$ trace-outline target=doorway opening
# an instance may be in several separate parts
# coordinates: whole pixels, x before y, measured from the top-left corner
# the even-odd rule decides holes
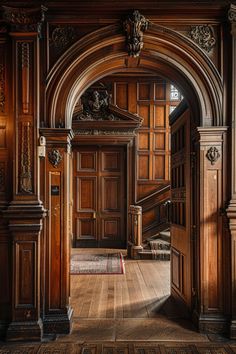
[[[169,80],[147,72],[138,73],[131,71],[111,75],[100,80],[91,86],[81,98],[75,108],[73,119],[73,128],[77,134],[73,144],[73,183],[74,211],[73,218],[74,234],[72,254],[104,254],[121,252],[125,260],[126,273],[121,275],[87,274],[71,275],[71,304],[74,309],[74,318],[83,334],[79,334],[81,339],[94,339],[94,328],[98,326],[108,340],[114,339],[114,333],[120,340],[137,339],[137,332],[141,331],[143,341],[153,335],[153,340],[160,339],[160,332],[165,326],[176,327],[176,320],[186,318],[188,313],[176,306],[175,298],[183,301],[191,308],[191,275],[190,264],[191,254],[189,228],[191,215],[189,158],[190,154],[190,113],[186,105],[182,115],[181,109],[175,116],[174,111],[183,99],[181,93]],[[129,205],[141,206],[142,212],[140,228],[142,236],[141,246],[134,259],[130,260],[130,235],[131,229],[129,211]],[[185,321],[179,327],[182,338],[193,337],[193,326]],[[133,131],[129,128],[127,114],[140,117],[143,123]],[[111,109],[105,112],[104,103],[106,95],[108,108],[110,104],[123,111],[122,116],[117,117]],[[117,124],[113,128],[106,126],[107,122]],[[122,131],[120,125],[125,121],[127,125]],[[171,288],[175,296],[170,298]],[[141,330],[146,322],[146,331]],[[166,339],[174,339],[167,335]],[[101,332],[97,332],[100,339]],[[101,123],[101,128],[96,126]]]

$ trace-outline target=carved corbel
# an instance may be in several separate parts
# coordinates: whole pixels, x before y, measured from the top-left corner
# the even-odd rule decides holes
[[[144,16],[140,14],[139,10],[135,10],[132,14],[128,15],[126,19],[123,22],[123,28],[126,35],[126,43],[129,56],[135,57],[139,56],[143,47],[143,33],[147,30],[148,26],[148,22]]]

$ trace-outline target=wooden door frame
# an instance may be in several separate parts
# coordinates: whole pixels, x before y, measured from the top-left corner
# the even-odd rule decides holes
[[[128,212],[130,200],[129,199],[129,185],[130,181],[129,170],[128,165],[129,167],[129,161],[131,161],[129,154],[130,154],[129,150],[129,146],[131,143],[131,141],[120,141],[118,140],[114,146],[114,139],[112,144],[112,141],[106,137],[105,137],[103,142],[102,139],[99,139],[99,144],[95,139],[88,136],[86,140],[82,143],[75,138],[72,142],[72,158],[73,160],[73,155],[75,148],[82,147],[90,146],[107,147],[117,147],[122,148],[123,146],[124,152],[124,193],[126,202],[124,204],[126,209],[124,215],[125,224],[126,242],[126,247],[127,249],[128,239]],[[73,228],[72,245],[75,245],[76,236],[74,235],[75,231],[75,226],[74,221],[73,219]],[[72,191],[73,189],[73,195],[75,186],[73,181]],[[74,220],[74,209],[74,207],[73,209],[72,216]],[[73,163],[73,167],[74,169],[74,165]],[[72,173],[74,174],[74,170]]]

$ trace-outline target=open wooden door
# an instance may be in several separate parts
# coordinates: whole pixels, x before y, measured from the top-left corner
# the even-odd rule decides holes
[[[96,146],[85,146],[74,149],[74,222],[75,244],[78,247],[99,247],[122,248],[126,248],[126,213],[127,213],[125,185],[125,152],[123,147],[105,146],[100,147]]]
[[[172,295],[176,296],[182,299],[189,309],[191,308],[192,286],[192,280],[191,270],[192,266],[191,259],[191,178],[191,171],[190,154],[191,150],[190,131],[190,112],[186,105],[186,108],[178,113],[178,110],[171,115],[171,189],[172,209],[171,238],[171,289]]]

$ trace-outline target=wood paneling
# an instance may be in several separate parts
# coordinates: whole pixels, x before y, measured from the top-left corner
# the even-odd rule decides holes
[[[121,108],[127,110],[128,108],[128,84],[126,83],[116,83],[115,87],[116,91],[116,104]]]
[[[154,124],[155,128],[165,128],[166,124],[167,124],[166,119],[165,109],[166,109],[165,105],[155,105],[154,108]]]
[[[177,293],[185,303],[188,308],[191,309],[192,303],[192,294],[190,285],[192,282],[192,270],[191,261],[192,257],[191,238],[191,196],[190,192],[191,186],[190,157],[190,113],[187,108],[184,112],[180,114],[171,126],[171,194],[172,210],[171,239],[172,261],[172,292],[173,294]]]
[[[74,173],[74,197],[76,209],[74,212],[75,218],[75,222],[74,226],[76,239],[75,240],[76,245],[84,247],[90,246],[99,246],[106,245],[112,247],[124,246],[126,241],[125,230],[126,211],[125,200],[125,157],[123,148],[88,146],[74,149],[75,161],[77,168]],[[80,168],[81,156],[88,156],[89,162],[85,164],[88,169]]]
[[[170,178],[169,173],[169,157],[170,153],[169,138],[169,120],[170,104],[174,107],[180,102],[179,98],[172,101],[170,95],[170,81],[156,77],[156,78],[149,76],[148,78],[143,74],[134,76],[130,74],[126,76],[122,73],[107,77],[101,80],[107,87],[113,87],[109,92],[113,93],[112,98],[114,104],[122,108],[127,109],[134,113],[136,113],[144,119],[142,125],[138,130],[135,147],[135,163],[136,175],[135,182],[136,186],[135,191],[135,200],[137,201],[165,185],[169,183]],[[125,99],[125,94],[128,97]]]
[[[60,260],[61,256],[61,246],[62,228],[61,230],[63,216],[62,211],[63,194],[62,183],[62,176],[61,172],[49,171],[49,208],[51,212],[50,225],[51,244],[50,251],[50,258],[51,262],[50,277],[50,300],[49,307],[53,309],[59,309],[61,302],[61,284],[60,280],[61,276],[61,264]],[[56,189],[56,192],[53,190]]]
[[[19,285],[18,291],[16,293],[16,307],[20,308],[25,306],[24,305],[35,307],[35,299],[34,295],[35,291],[34,285],[35,281],[36,270],[35,253],[37,245],[33,242],[23,242],[25,241],[16,243],[16,260],[17,258],[15,273],[16,271],[16,280]]]

